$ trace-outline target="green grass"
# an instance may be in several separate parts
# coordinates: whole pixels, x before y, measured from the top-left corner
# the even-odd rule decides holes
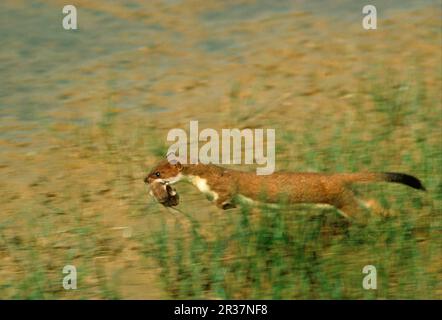
[[[433,298],[437,283],[436,274],[428,272],[429,264],[437,259],[440,240],[440,216],[430,217],[420,221],[402,209],[400,216],[392,218],[374,219],[365,227],[342,225],[334,210],[326,210],[321,214],[309,217],[309,212],[298,213],[288,208],[278,210],[262,208],[252,215],[250,208],[243,207],[238,216],[227,212],[230,218],[211,226],[204,226],[214,236],[206,239],[201,233],[201,226],[193,223],[190,230],[185,230],[182,225],[176,224],[170,231],[165,223],[161,230],[154,234],[148,252],[157,262],[161,269],[161,279],[170,298],[180,299],[213,297],[225,299],[239,298],[248,299],[312,299]],[[378,274],[378,291],[362,290],[363,267],[370,264],[376,266]]]

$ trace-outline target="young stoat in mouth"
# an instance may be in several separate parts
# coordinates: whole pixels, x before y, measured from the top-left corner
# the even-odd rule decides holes
[[[150,185],[150,193],[158,202],[167,207],[177,206],[179,202],[179,196],[175,189],[168,184],[170,183],[154,180]]]
[[[239,195],[255,201],[263,201],[263,195],[266,203],[277,203],[283,197],[290,203],[302,203],[325,204],[334,206],[346,217],[354,217],[360,213],[361,208],[353,193],[349,188],[352,183],[365,182],[391,182],[400,183],[419,190],[426,190],[420,180],[410,175],[401,173],[337,173],[333,174],[276,172],[270,175],[257,175],[252,172],[246,172],[229,169],[210,164],[188,164],[184,165],[177,161],[171,163],[164,159],[147,175],[144,181],[149,184],[160,182],[172,184],[182,180],[189,181],[210,198],[219,208],[226,209],[235,207],[234,199]]]

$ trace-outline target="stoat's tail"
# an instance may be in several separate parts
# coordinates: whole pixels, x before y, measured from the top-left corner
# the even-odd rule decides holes
[[[381,181],[389,182],[398,183],[406,185],[415,189],[426,191],[426,189],[418,178],[407,174],[390,172],[384,173],[361,173],[343,174],[342,176],[345,182],[353,183],[362,182],[383,182]]]

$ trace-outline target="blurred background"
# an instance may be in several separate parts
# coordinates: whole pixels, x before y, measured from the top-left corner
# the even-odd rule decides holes
[[[441,10],[439,1],[369,1],[378,8],[377,30],[362,29],[362,8],[367,1],[247,0],[226,1],[178,0],[150,1],[76,1],[79,30],[69,31],[62,29],[64,0],[24,1],[2,0],[0,6],[0,73],[0,190],[2,197],[0,216],[0,299],[160,299],[173,298],[248,299],[442,299],[442,247],[441,205],[442,199]],[[363,198],[378,200],[385,216],[373,218],[367,228],[343,227],[337,211],[307,206],[218,210],[191,186],[178,184],[181,214],[171,212],[149,198],[142,178],[167,151],[166,133],[172,128],[188,128],[189,120],[198,120],[201,128],[276,128],[276,170],[328,172],[381,171],[407,172],[420,178],[429,191],[425,194],[399,185],[382,184],[356,187]],[[378,274],[378,290],[362,289],[362,267],[375,264]],[[75,265],[78,273],[77,290],[64,290],[62,285],[64,265]]]

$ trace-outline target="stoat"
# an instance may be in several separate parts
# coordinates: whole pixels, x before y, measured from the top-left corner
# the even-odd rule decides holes
[[[419,190],[426,190],[420,180],[411,175],[400,173],[335,173],[331,174],[319,173],[302,173],[276,172],[270,175],[257,175],[253,172],[245,172],[225,168],[211,164],[182,164],[178,161],[172,162],[165,160],[159,163],[146,177],[144,181],[148,183],[160,182],[172,184],[182,180],[188,180],[209,197],[219,208],[226,209],[235,207],[235,201],[237,194],[255,201],[263,201],[269,203],[276,203],[283,198],[290,203],[303,203],[326,204],[336,207],[344,216],[349,217],[355,216],[360,209],[360,204],[349,187],[352,183],[367,182],[391,182],[400,183]]]

